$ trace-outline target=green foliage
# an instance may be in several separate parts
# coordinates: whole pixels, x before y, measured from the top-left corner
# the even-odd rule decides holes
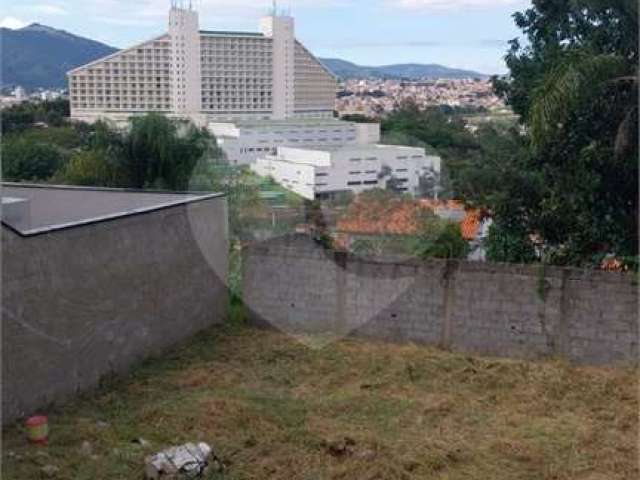
[[[353,241],[350,247],[350,251],[356,255],[364,256],[368,256],[381,255],[384,250],[386,237],[380,236],[376,238],[360,238]]]
[[[541,241],[547,262],[565,265],[595,265],[604,254],[611,253],[620,258],[637,256],[638,250],[638,49],[637,1],[633,0],[582,0],[555,2],[535,0],[531,8],[514,16],[517,25],[527,36],[527,47],[514,40],[506,59],[511,74],[505,79],[494,79],[496,88],[521,118],[531,136],[531,143],[519,160],[515,154],[502,156],[503,162],[493,173],[480,169],[496,186],[491,194],[484,196],[467,188],[466,195],[479,203],[484,201],[493,214],[500,231],[494,249],[498,258],[513,258],[511,240],[536,235]],[[515,257],[520,258],[517,247]]]
[[[436,154],[442,157],[442,165],[441,184],[443,188],[442,197],[456,197],[455,184],[457,174],[471,158],[478,155],[480,151],[480,146],[474,136],[466,129],[464,120],[460,117],[448,115],[438,108],[419,109],[414,103],[405,102],[400,108],[386,118],[381,124],[383,141],[392,144],[400,144],[423,147],[427,154]]]
[[[191,175],[197,164],[209,151],[209,144],[213,139],[206,131],[197,129],[191,124],[182,125],[156,113],[131,119],[131,130],[121,137],[121,162],[124,173],[129,182],[129,186],[135,188],[153,187],[174,190],[188,190]]]
[[[472,134],[467,131],[464,123],[460,118],[448,116],[438,108],[420,109],[413,103],[406,103],[384,120],[381,127],[383,134],[393,134],[400,131],[403,135],[402,139],[416,145],[426,144],[434,148],[440,153],[452,155],[466,152],[470,150],[475,150],[479,147]]]
[[[424,258],[459,259],[465,259],[469,252],[469,245],[463,237],[459,224],[444,220],[434,216],[429,216],[423,220],[423,224],[416,238],[413,250],[415,255]]]
[[[219,190],[222,186],[214,174],[213,166],[222,159],[222,153],[212,136],[205,130],[198,129],[191,124],[173,121],[161,115],[151,114],[133,119],[129,130],[121,130],[105,122],[98,122],[87,130],[82,128],[76,130],[82,150],[73,155],[68,165],[59,172],[56,178],[64,183],[113,187],[152,188],[183,191],[191,189],[204,190]]]
[[[17,137],[13,137],[4,139],[2,149],[2,175],[4,180],[9,181],[43,181],[49,179],[63,163],[63,157],[60,152],[55,146],[46,144],[38,143]]]
[[[341,120],[346,121],[360,123],[377,123],[379,120],[375,118],[367,117],[366,115],[360,114],[348,114],[341,117]]]
[[[534,94],[547,73],[557,68],[566,58],[567,53],[577,49],[584,49],[595,55],[618,55],[636,64],[638,60],[638,47],[637,0],[587,0],[557,1],[533,0],[531,8],[514,14],[515,25],[527,36],[525,45],[516,39],[510,42],[511,46],[505,58],[510,74],[506,79],[494,78],[494,85],[498,93],[502,95],[513,109],[525,122],[528,118]]]
[[[229,213],[228,217],[231,236],[240,241],[244,241],[252,239],[253,233],[254,220],[256,213],[264,208],[264,204],[260,196],[259,180],[247,168],[234,168],[228,171],[224,179],[224,190],[227,195]]]
[[[94,125],[78,123],[66,126],[39,128],[31,126],[32,120],[39,114],[35,107],[44,108],[42,103],[13,113],[29,114],[30,121],[19,125],[8,126],[13,132],[5,137],[3,156],[3,175],[6,180],[49,180],[55,172],[55,182],[95,186],[184,190],[195,188],[202,190],[220,190],[221,183],[212,170],[213,166],[223,158],[222,152],[211,135],[205,130],[196,129],[191,123],[179,123],[154,114],[133,118],[130,130],[122,130],[104,122],[98,122]],[[56,107],[52,111],[57,113],[62,104],[58,103]]]
[[[16,133],[8,135],[8,137],[18,137],[23,140],[28,142],[52,145],[64,150],[69,151],[80,148],[86,140],[86,133],[82,131],[81,124],[75,124],[72,126],[68,125],[56,127],[40,128],[32,128],[24,130],[17,134]]]
[[[3,135],[13,132],[17,132],[25,130],[31,127],[36,123],[40,122],[50,126],[59,126],[63,124],[65,120],[69,115],[69,100],[60,99],[59,100],[40,102],[27,102],[7,108],[2,111],[2,119],[1,126]]]
[[[625,59],[619,56],[608,54],[594,55],[584,50],[576,50],[564,56],[562,62],[558,63],[544,76],[543,81],[534,92],[529,121],[533,141],[539,145],[543,144],[558,131],[564,130],[564,125],[571,119],[572,115],[585,101],[589,101],[595,96],[602,94],[603,84],[616,78],[630,74],[631,66]]]
[[[489,233],[484,245],[486,249],[487,260],[497,262],[520,263],[528,263],[535,262],[537,258],[534,245],[526,231],[516,225],[505,225],[494,223],[489,229]]]
[[[385,255],[396,256],[405,256],[414,257],[417,239],[413,237],[402,235],[370,235],[368,236],[362,236],[352,241],[349,250],[352,254],[363,256],[381,256]]]
[[[94,150],[76,152],[69,160],[57,173],[54,177],[55,183],[64,183],[76,185],[91,186],[110,186],[124,184],[123,173],[104,151]]]

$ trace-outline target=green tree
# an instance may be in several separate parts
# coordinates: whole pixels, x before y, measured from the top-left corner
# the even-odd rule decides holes
[[[118,186],[124,183],[122,171],[118,167],[103,150],[89,150],[75,153],[69,160],[57,173],[54,178],[56,182],[76,185],[91,186]]]
[[[497,229],[512,228],[502,234],[518,237],[522,231],[540,237],[546,257],[555,263],[580,265],[593,263],[605,253],[614,253],[619,256],[636,256],[638,251],[638,121],[637,96],[638,46],[637,4],[635,0],[569,0],[553,2],[534,0],[532,8],[515,15],[516,24],[526,33],[528,44],[524,46],[514,40],[506,58],[510,73],[506,79],[495,81],[496,88],[518,114],[531,137],[528,154],[520,160],[512,159],[506,173],[497,174],[494,195],[503,197],[495,213]],[[528,188],[519,196],[506,197],[523,184]],[[523,174],[514,173],[514,166],[519,166]],[[517,208],[505,204],[509,201],[515,202]],[[515,221],[506,219],[515,212]]]
[[[397,110],[383,120],[381,127],[383,142],[391,144],[399,144],[423,147],[427,154],[436,154],[442,156],[441,175],[440,182],[443,189],[442,195],[445,199],[458,196],[455,188],[458,173],[468,164],[470,160],[480,154],[480,146],[474,135],[467,130],[464,120],[460,117],[445,114],[439,107],[421,109],[412,101],[402,103]]]
[[[80,155],[76,155],[68,168],[61,172],[61,176],[69,183],[81,182],[86,185],[93,181],[95,185],[136,188],[155,188],[173,190],[187,190],[194,188],[202,190],[221,187],[220,182],[214,178],[213,165],[222,160],[223,155],[214,138],[206,130],[197,128],[190,123],[173,121],[161,115],[150,114],[132,119],[129,130],[120,129],[106,122],[97,122],[86,136],[85,151]],[[89,170],[93,167],[97,170],[93,173]]]
[[[59,151],[55,146],[34,142],[17,137],[12,137],[4,140],[2,148],[2,171],[3,179],[9,181],[41,181],[48,180],[60,167],[63,162],[63,157]]]
[[[494,224],[489,229],[488,237],[485,241],[486,254],[488,260],[496,262],[523,263],[530,263],[536,261],[537,257],[535,247],[527,231],[517,224],[511,225]]]
[[[461,229],[459,224],[446,220],[441,219],[433,215],[429,215],[424,219],[417,235],[414,241],[413,254],[422,258],[465,259],[469,252],[469,245],[462,235]]]
[[[41,102],[27,102],[4,109],[2,115],[1,129],[3,135],[13,132],[17,132],[25,130],[31,127],[36,123],[40,122],[49,126],[61,126],[70,115],[70,110],[69,101],[64,99]]]
[[[145,116],[132,118],[130,131],[125,134],[122,140],[122,166],[132,188],[154,187],[175,190],[187,190],[192,173],[198,161],[207,154],[212,137],[204,130],[197,129],[192,124],[182,124],[170,120],[162,115],[150,114]]]

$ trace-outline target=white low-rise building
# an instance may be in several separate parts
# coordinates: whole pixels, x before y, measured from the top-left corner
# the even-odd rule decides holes
[[[278,148],[284,147],[301,148],[332,148],[348,145],[371,145],[380,141],[380,125],[375,123],[357,123],[341,121],[334,119],[297,119],[285,121],[249,121],[229,123],[210,123],[208,129],[216,136],[219,146],[223,149],[230,164],[235,165],[248,165],[269,154],[275,154]]]
[[[275,154],[269,154],[257,160],[250,168],[259,175],[271,177],[284,187],[308,199],[328,197],[343,192],[352,192],[356,194],[375,188],[390,188],[416,195],[420,194],[421,179],[432,177],[440,173],[440,157],[426,155],[423,148],[389,145],[359,145],[355,144],[335,147],[304,148],[279,147]]]

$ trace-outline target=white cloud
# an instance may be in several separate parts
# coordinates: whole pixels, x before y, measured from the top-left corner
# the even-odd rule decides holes
[[[11,29],[13,30],[22,28],[28,25],[28,22],[25,22],[17,18],[10,16],[5,16],[0,21],[0,27],[5,28]]]
[[[115,27],[128,28],[154,29],[160,31],[164,28],[170,5],[170,0],[74,0],[73,12],[93,21],[107,24]],[[258,18],[268,13],[272,5],[272,0],[192,0],[192,5],[200,14],[200,26],[208,28],[226,28],[227,24],[232,29],[249,29],[254,27]],[[278,8],[288,9],[291,5],[294,16],[298,9],[317,8],[337,8],[351,4],[355,0],[278,0]],[[189,5],[189,0],[184,0],[185,5]],[[66,0],[69,5],[71,0]]]
[[[88,13],[100,14],[107,13],[112,17],[119,16],[129,18],[133,14],[145,17],[166,17],[170,4],[170,0],[86,0],[81,3],[81,8]],[[205,16],[210,15],[223,16],[241,14],[246,17],[267,13],[272,5],[272,0],[191,0],[192,6]],[[285,9],[292,7],[293,12],[299,8],[333,8],[348,5],[354,0],[278,0],[278,7]],[[190,4],[189,0],[184,0],[185,5]]]
[[[509,6],[526,3],[524,0],[386,0],[389,6],[418,11],[443,11],[460,10],[472,8],[488,8]]]
[[[34,15],[59,16],[68,15],[67,10],[63,7],[59,5],[53,4],[44,4],[40,4],[22,5],[18,7],[19,10]]]

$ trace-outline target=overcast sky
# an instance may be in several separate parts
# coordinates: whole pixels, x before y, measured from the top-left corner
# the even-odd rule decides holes
[[[504,73],[505,67],[502,59],[507,47],[506,41],[521,34],[513,24],[512,14],[529,6],[530,0],[278,0],[279,7],[291,10],[296,19],[297,36],[316,56],[340,58],[367,65],[414,62],[419,63],[437,63],[452,67],[467,68],[486,73]],[[0,24],[9,28],[18,28],[34,21],[122,48],[164,31],[170,0],[4,0]],[[257,31],[257,20],[269,10],[272,0],[193,0],[199,11],[201,28]]]

